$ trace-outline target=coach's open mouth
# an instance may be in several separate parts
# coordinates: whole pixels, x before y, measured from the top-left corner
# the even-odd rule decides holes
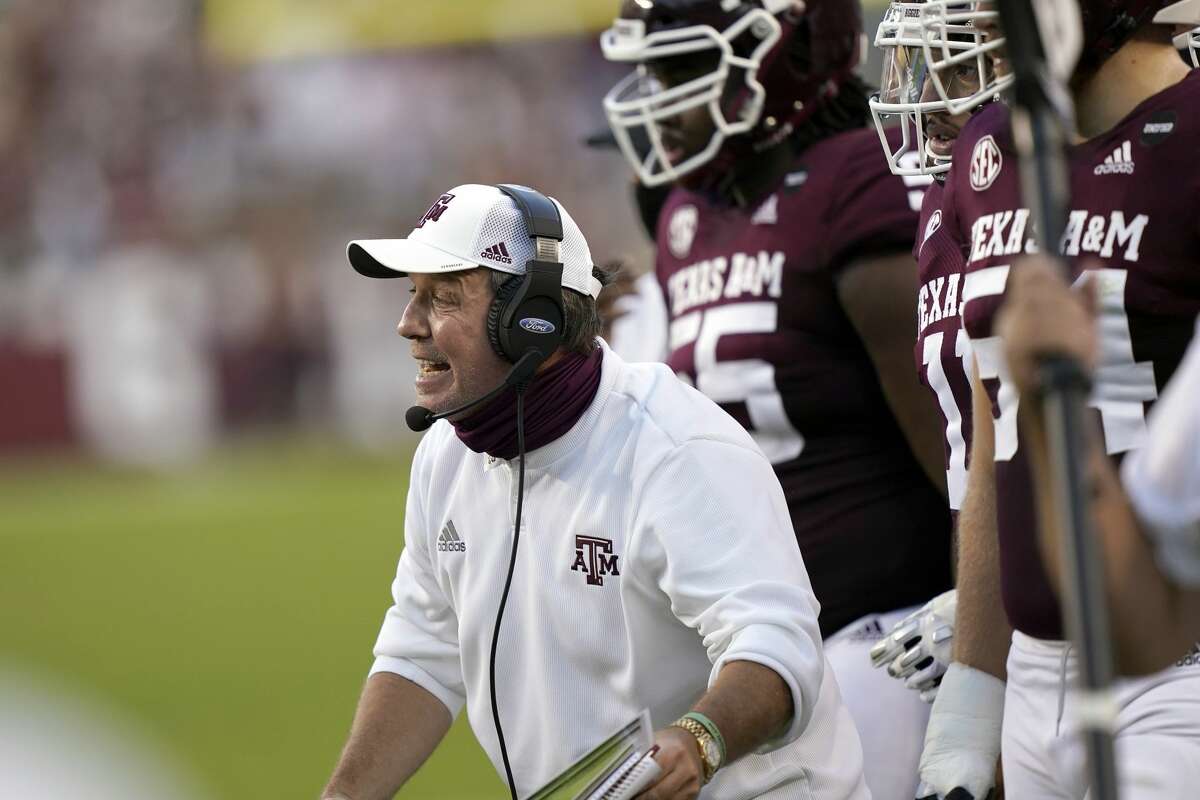
[[[427,396],[445,389],[449,386],[453,379],[452,369],[447,362],[435,359],[417,358],[418,368],[415,383],[418,394]]]
[[[420,376],[425,376],[450,370],[449,364],[445,362],[426,359],[418,359],[418,372]]]

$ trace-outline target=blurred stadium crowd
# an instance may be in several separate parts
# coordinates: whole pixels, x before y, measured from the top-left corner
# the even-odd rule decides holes
[[[404,235],[436,192],[459,181],[518,181],[545,187],[572,208],[591,240],[636,255],[645,246],[628,200],[629,180],[616,154],[584,150],[580,140],[603,124],[598,100],[619,73],[602,59],[592,36],[364,52],[353,47],[308,57],[235,59],[223,56],[206,35],[206,6],[198,0],[14,0],[0,5],[0,375],[7,413],[0,415],[0,452],[81,446],[120,463],[163,465],[189,461],[224,434],[278,426],[332,429],[359,447],[388,448],[404,433],[399,421],[412,391],[411,365],[400,347],[378,347],[394,328],[405,298],[403,286],[381,288],[348,278],[340,250],[354,236]]]

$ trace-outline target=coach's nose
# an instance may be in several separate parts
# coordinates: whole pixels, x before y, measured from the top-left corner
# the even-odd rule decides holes
[[[405,308],[397,327],[397,334],[409,340],[429,338],[430,334],[429,322],[424,303],[419,299],[418,295],[414,294]]]

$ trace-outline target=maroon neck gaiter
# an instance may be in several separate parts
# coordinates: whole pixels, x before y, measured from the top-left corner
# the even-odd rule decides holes
[[[531,452],[555,440],[570,430],[588,408],[596,394],[601,378],[602,348],[598,347],[589,356],[568,352],[545,371],[538,374],[524,394],[524,428],[526,453]],[[451,422],[459,439],[471,450],[507,460],[518,456],[516,413],[516,392],[511,387],[464,420]]]

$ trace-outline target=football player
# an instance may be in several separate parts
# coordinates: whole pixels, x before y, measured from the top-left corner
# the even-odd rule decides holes
[[[960,289],[961,318],[973,348],[973,437],[970,469],[959,522],[958,600],[954,655],[935,702],[921,765],[922,797],[984,796],[991,785],[998,751],[1002,752],[1006,791],[1014,797],[1082,799],[1087,790],[1080,747],[1071,727],[1078,707],[1072,692],[1077,661],[1063,637],[1060,609],[1039,552],[1032,484],[1019,416],[1022,411],[994,325],[1013,263],[1034,250],[1029,209],[1022,205],[1007,108],[992,103],[971,118],[957,139],[943,197],[944,224],[963,249],[966,262]],[[1163,0],[1083,0],[1084,49],[1070,82],[1080,138],[1070,149],[1072,206],[1060,247],[1080,281],[1094,284],[1101,333],[1092,406],[1097,411],[1106,453],[1116,458],[1141,446],[1146,434],[1145,411],[1174,371],[1192,336],[1200,302],[1200,217],[1200,181],[1189,179],[1187,169],[1200,141],[1200,74],[1188,72],[1171,45],[1171,29],[1151,22]],[[1189,797],[1200,777],[1200,665],[1183,661],[1180,666],[1117,686],[1116,747],[1123,798]]]
[[[772,0],[629,0],[601,42],[607,58],[637,65],[603,102],[614,133],[643,185],[673,187],[658,220],[656,274],[669,310],[668,364],[742,422],[774,464],[822,610],[820,620],[829,658],[863,737],[868,784],[877,798],[910,800],[927,709],[915,695],[869,666],[869,645],[920,602],[949,587],[949,527],[938,421],[912,373],[910,342],[916,320],[917,272],[910,253],[927,176],[892,176],[870,127],[866,86],[853,75],[860,54],[861,16],[857,2]],[[633,143],[639,129],[650,146],[644,154]]]
[[[1088,475],[1092,488],[1093,519],[1107,566],[1109,608],[1118,667],[1126,674],[1156,672],[1177,662],[1200,659],[1196,645],[1200,638],[1200,408],[1195,399],[1200,390],[1200,339],[1194,337],[1186,356],[1148,417],[1146,443],[1124,459],[1119,472],[1104,454],[1097,435],[1087,442]],[[1086,367],[1094,367],[1099,346],[1089,294],[1072,291],[1055,266],[1032,257],[1015,271],[997,324],[1005,345],[1005,359],[1025,407],[1021,414],[1038,500],[1043,555],[1052,584],[1061,593],[1058,567],[1063,532],[1057,528],[1056,499],[1048,489],[1048,451],[1039,401],[1038,362],[1043,355],[1068,354]]]
[[[870,102],[880,136],[897,121],[904,135],[896,152],[885,145],[894,174],[925,172],[935,175],[924,199],[916,249],[922,285],[922,304],[944,296],[943,304],[931,303],[928,316],[923,313],[915,353],[922,381],[932,391],[946,427],[946,472],[952,511],[957,519],[971,446],[971,413],[968,369],[971,363],[970,342],[960,325],[957,310],[962,257],[958,246],[941,228],[945,211],[941,207],[944,174],[949,168],[953,143],[966,120],[985,103],[998,100],[1011,82],[1003,68],[996,76],[992,59],[1003,55],[998,38],[987,47],[987,37],[997,35],[995,10],[986,2],[974,3],[961,0],[931,0],[927,2],[892,2],[875,39],[886,55],[881,90]],[[951,589],[896,625],[872,650],[873,663],[921,694],[921,698],[931,703],[950,660],[956,595]],[[1200,6],[1200,0],[1191,0],[1163,10],[1155,21],[1179,25],[1175,44],[1194,65],[1200,62],[1200,29],[1191,27]],[[934,356],[940,347],[942,357],[940,366]]]
[[[932,0],[925,2],[891,2],[874,41],[885,52],[880,91],[870,99],[872,115],[891,168],[896,175],[929,174],[935,179],[925,193],[913,254],[919,265],[918,326],[914,357],[920,379],[929,390],[943,424],[944,461],[949,504],[956,521],[965,490],[971,431],[969,368],[971,363],[970,342],[960,323],[962,252],[950,231],[942,201],[945,174],[950,168],[953,145],[971,115],[996,99],[1011,85],[1011,75],[996,72],[995,10],[981,4]],[[902,679],[926,701],[931,703],[950,660],[956,599],[952,589],[900,622],[871,649],[872,663],[878,667],[887,666],[890,676]]]

